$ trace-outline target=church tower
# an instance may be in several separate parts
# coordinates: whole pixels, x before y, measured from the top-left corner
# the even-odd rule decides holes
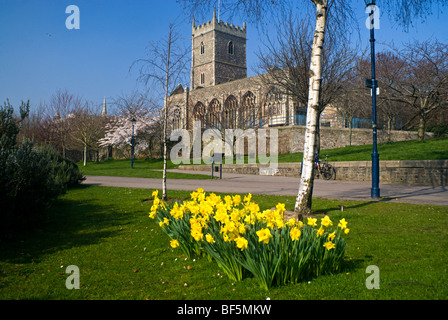
[[[246,24],[244,23],[242,28],[226,22],[218,21],[216,17],[216,11],[214,11],[212,20],[197,26],[196,25],[193,17],[192,32],[192,56],[191,79],[191,90],[203,87],[208,87],[234,80],[247,77],[246,56]]]

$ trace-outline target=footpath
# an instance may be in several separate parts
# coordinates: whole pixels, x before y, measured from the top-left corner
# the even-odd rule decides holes
[[[314,184],[313,197],[327,199],[396,202],[448,206],[448,188],[443,186],[424,186],[380,183],[380,192],[381,198],[375,199],[370,198],[371,182],[329,181],[316,179]],[[192,179],[167,179],[167,190],[176,190],[193,191],[200,187],[207,192],[215,192],[230,193],[296,196],[299,185],[299,178],[276,176],[266,176],[223,173],[222,179],[206,179],[202,180]],[[86,176],[86,180],[82,184],[118,187],[135,188],[162,189],[162,179],[102,176]],[[194,171],[190,173],[198,174],[211,175],[211,173]],[[167,171],[187,173],[189,171],[172,169]]]

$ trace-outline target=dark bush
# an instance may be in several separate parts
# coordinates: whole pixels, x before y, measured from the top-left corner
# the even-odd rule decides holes
[[[428,131],[434,133],[434,137],[436,138],[448,135],[448,124],[444,124],[432,124],[428,126]]]
[[[84,179],[75,163],[62,157],[56,150],[49,146],[39,147],[30,141],[23,141],[20,145],[15,142],[16,136],[19,131],[17,123],[12,120],[12,113],[6,107],[0,110],[0,220],[0,230],[2,234],[11,232],[19,227],[28,226],[40,221],[48,205],[58,196],[66,192],[68,187],[76,185]]]
[[[40,220],[46,209],[53,199],[66,192],[67,188],[75,185],[82,181],[83,177],[75,163],[61,157],[58,152],[49,147],[36,147],[32,142],[26,141],[19,146],[9,151],[2,150],[0,172],[0,202],[2,226],[10,230],[20,225],[29,225]]]

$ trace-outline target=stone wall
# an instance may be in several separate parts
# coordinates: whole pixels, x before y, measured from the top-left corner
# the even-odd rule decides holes
[[[400,183],[413,185],[448,186],[448,160],[401,160],[399,161],[380,161],[380,183]],[[350,181],[371,181],[371,161],[352,161],[350,162],[330,162],[334,167],[336,171],[335,180]],[[270,174],[275,173],[267,167],[270,165],[254,164],[223,164],[223,173],[257,174]],[[279,163],[275,175],[295,177],[300,177],[301,163]],[[211,165],[182,165],[178,168],[182,170],[207,171],[211,171]]]
[[[278,128],[279,150],[278,149],[279,154],[294,153],[303,151],[305,127],[301,126],[289,126],[282,128]],[[350,129],[346,128],[336,128],[320,127],[320,136],[321,149],[330,149],[344,147],[350,145]],[[378,130],[378,135],[377,137],[378,143],[385,142],[405,141],[418,139],[418,133],[411,131],[391,130],[390,132],[387,130]],[[372,129],[351,129],[351,145],[357,145],[372,144]],[[434,134],[430,133],[426,133],[426,138],[432,138]]]

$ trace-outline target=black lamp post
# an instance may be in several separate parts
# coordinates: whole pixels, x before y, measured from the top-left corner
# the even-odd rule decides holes
[[[375,74],[375,40],[374,36],[375,22],[374,23],[375,0],[364,0],[366,7],[371,9],[369,16],[369,20],[371,56],[371,79],[366,79],[366,86],[371,88],[372,102],[372,118],[373,140],[373,151],[371,155],[372,161],[372,179],[371,198],[380,198],[379,177],[379,156],[377,148],[377,120],[376,103],[376,99],[378,84]]]
[[[134,125],[136,121],[135,118],[130,119],[130,120],[132,124],[132,128],[131,145],[131,168],[133,168],[134,156],[134,139],[135,141],[134,134]]]

